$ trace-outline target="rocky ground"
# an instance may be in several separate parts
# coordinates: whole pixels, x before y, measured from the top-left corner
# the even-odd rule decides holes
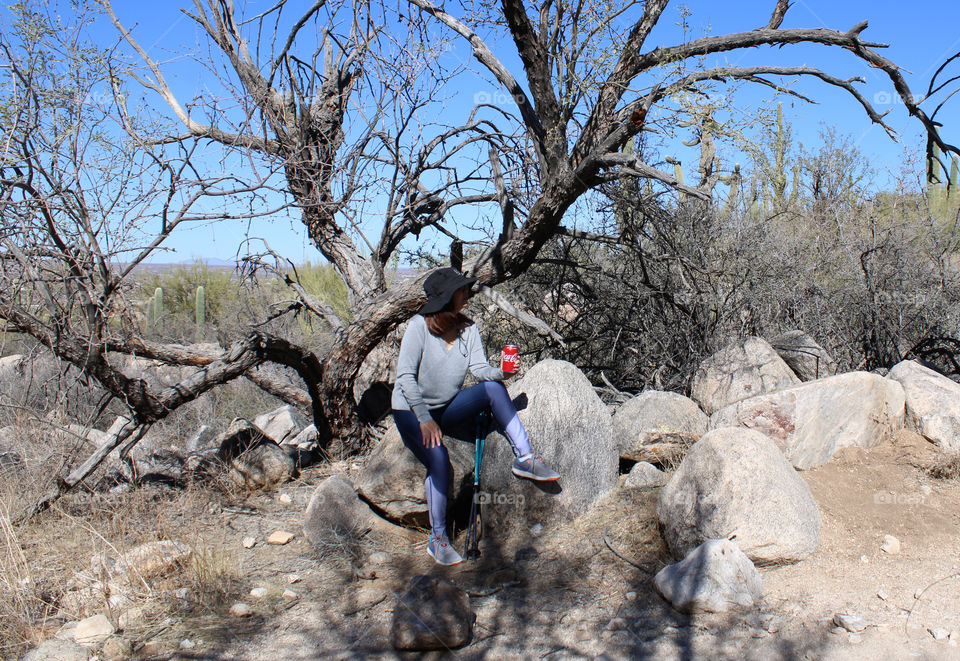
[[[652,574],[671,561],[658,532],[655,511],[659,491],[620,488],[573,524],[550,533],[506,535],[488,531],[480,561],[449,568],[437,567],[424,551],[425,535],[383,523],[360,539],[342,536],[316,548],[302,535],[303,512],[316,483],[332,470],[353,474],[358,464],[315,469],[277,492],[253,494],[241,502],[211,504],[199,530],[190,522],[207,547],[233,559],[236,584],[217,608],[185,610],[182,615],[127,632],[141,658],[237,659],[392,658],[391,623],[398,600],[416,574],[441,575],[467,591],[476,619],[470,644],[449,654],[465,658],[645,658],[668,659],[960,659],[960,557],[957,552],[960,527],[960,483],[929,479],[922,469],[934,458],[935,448],[916,434],[902,430],[893,440],[872,450],[846,449],[825,466],[802,473],[824,517],[820,544],[815,554],[795,565],[760,568],[764,584],[762,603],[750,613],[732,616],[688,616],[677,613],[653,590]],[[838,613],[861,617],[866,628],[852,633],[833,624]],[[276,531],[293,531],[295,538],[283,546],[265,542]],[[227,610],[241,601],[249,606],[250,615],[236,617]],[[897,538],[899,550],[889,545],[882,551],[886,534]],[[244,549],[243,539],[253,537],[257,545]],[[941,641],[933,637],[941,631],[953,634]],[[250,596],[255,588],[265,588],[263,596]]]

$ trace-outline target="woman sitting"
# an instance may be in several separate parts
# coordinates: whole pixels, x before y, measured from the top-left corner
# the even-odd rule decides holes
[[[502,432],[510,442],[516,458],[511,470],[516,476],[539,481],[554,481],[561,477],[532,452],[528,436],[502,381],[510,375],[488,364],[477,325],[461,313],[470,295],[470,288],[477,279],[466,277],[453,268],[442,268],[431,273],[424,282],[424,290],[429,299],[410,321],[401,343],[392,400],[393,417],[404,443],[426,467],[425,489],[431,527],[427,551],[441,565],[454,565],[463,560],[450,544],[446,528],[447,499],[452,476],[452,468],[447,450],[443,443],[443,431],[474,421],[481,411],[489,409]],[[461,389],[468,368],[480,382],[472,387]]]

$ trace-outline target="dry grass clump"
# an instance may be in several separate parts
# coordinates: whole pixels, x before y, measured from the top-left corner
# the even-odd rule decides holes
[[[960,452],[949,453],[943,451],[926,469],[926,474],[936,479],[947,480],[955,480],[960,478]]]
[[[240,593],[243,571],[233,552],[226,549],[216,523],[207,524],[217,495],[191,488],[180,491],[170,489],[144,488],[120,494],[70,493],[50,511],[19,527],[11,526],[8,499],[0,499],[0,658],[17,658],[30,647],[51,636],[66,622],[103,612],[116,623],[125,613],[136,612],[123,634],[134,641],[152,638],[170,615],[189,618],[224,612],[230,599]],[[159,540],[172,540],[187,544],[193,554],[160,576],[141,576],[135,572],[119,577],[108,570],[122,554],[139,545]]]

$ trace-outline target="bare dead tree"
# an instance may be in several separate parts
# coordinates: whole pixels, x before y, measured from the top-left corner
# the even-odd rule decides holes
[[[280,20],[289,3],[279,2],[263,15],[247,18],[230,2],[195,2],[188,15],[200,26],[231,71],[232,92],[245,110],[239,119],[222,113],[213,99],[200,99],[202,122],[185,110],[164,79],[160,65],[151,59],[112,12],[114,24],[139,53],[151,73],[141,81],[166,101],[189,134],[253,153],[281,169],[313,243],[334,264],[353,294],[354,320],[340,325],[331,352],[320,358],[323,367],[318,387],[326,424],[324,435],[336,448],[356,448],[360,430],[352,387],[363,361],[393,328],[413,314],[424,298],[417,280],[386,287],[383,268],[404,239],[428,230],[462,240],[447,220],[456,205],[497,202],[506,218],[504,197],[514,201],[501,231],[488,227],[492,240],[479,255],[462,263],[488,287],[520,275],[531,265],[546,241],[565,231],[561,223],[565,213],[590,191],[603,183],[632,177],[646,179],[695,199],[710,199],[709,187],[685,185],[657,166],[659,155],[652,149],[623,150],[628,140],[661,131],[680,112],[673,100],[683,94],[706,94],[713,83],[736,81],[803,97],[786,85],[789,79],[811,79],[846,91],[871,120],[894,132],[858,89],[859,78],[845,78],[811,67],[779,64],[746,67],[705,65],[707,56],[752,48],[806,43],[850,51],[866,65],[883,71],[907,107],[946,153],[957,149],[941,140],[935,125],[912,96],[898,66],[878,54],[883,45],[862,40],[866,21],[848,30],[780,28],[789,3],[779,2],[758,29],[649,48],[647,42],[667,7],[667,0],[628,3],[612,14],[588,3],[500,3],[498,18],[484,23],[514,45],[524,70],[513,73],[476,32],[482,20],[462,7],[459,16],[426,0],[409,0],[414,11],[449,28],[452,36],[466,40],[482,69],[516,101],[516,113],[482,104],[461,121],[428,127],[420,118],[441,81],[423,53],[435,43],[414,19],[402,24],[410,27],[387,32],[382,26],[401,22],[377,3],[314,3],[292,21]],[[369,210],[379,204],[379,233],[360,227],[358,209]],[[510,189],[496,190],[494,166],[509,164]],[[480,155],[494,147],[493,165]],[[405,89],[402,103],[389,90]],[[372,181],[377,180],[382,197],[373,195]],[[317,26],[310,40],[306,26]]]
[[[252,331],[225,349],[202,349],[148,342],[140,335],[135,303],[129,299],[131,273],[179,227],[231,216],[214,210],[219,201],[235,198],[238,182],[230,176],[200,180],[193,177],[195,141],[181,141],[167,147],[130,139],[146,128],[125,106],[122,74],[109,50],[99,49],[83,37],[86,15],[71,25],[25,7],[18,12],[14,24],[0,34],[3,69],[7,75],[0,88],[5,119],[0,159],[0,317],[7,332],[28,334],[102,387],[122,413],[99,449],[37,499],[19,518],[27,517],[43,509],[90,474],[113,449],[136,442],[150,426],[188,402],[268,361],[295,367],[307,382],[315,382],[319,365],[309,354],[278,337]],[[198,368],[171,387],[154,389],[138,375],[125,372],[123,358],[130,354]]]
[[[182,105],[165,79],[162,71],[119,20],[108,2],[103,3],[118,30],[146,64],[148,75],[137,77],[142,85],[163,97],[188,134],[164,137],[162,141],[210,139],[284,174],[286,191],[299,210],[312,244],[332,263],[349,288],[354,321],[349,323],[305,300],[307,309],[327,320],[338,337],[328,354],[321,357],[322,369],[314,385],[319,393],[317,427],[332,454],[360,447],[362,437],[353,386],[361,365],[387,334],[416,310],[423,293],[419,281],[400,283],[388,290],[385,274],[387,264],[404,239],[430,228],[455,240],[445,220],[454,207],[492,201],[496,195],[483,190],[485,163],[469,165],[472,151],[513,151],[492,122],[468,117],[460,124],[424,122],[445,74],[432,68],[436,55],[413,25],[407,34],[385,34],[386,10],[375,3],[315,2],[293,20],[284,35],[277,32],[293,4],[280,1],[264,14],[246,19],[232,2],[196,2],[187,14],[203,31],[233,76],[221,83],[243,107],[239,116],[221,112],[214,98],[203,99],[202,122]],[[382,220],[378,226],[369,219],[374,215]]]
[[[461,264],[487,288],[525,273],[548,240],[578,232],[560,224],[567,212],[599,185],[637,177],[693,199],[710,200],[709,185],[689,186],[658,166],[663,158],[643,138],[664,131],[682,115],[677,97],[708,94],[712,84],[737,81],[795,95],[784,80],[810,79],[845,90],[872,121],[893,132],[851,79],[806,66],[711,67],[707,56],[760,47],[805,43],[846,50],[887,75],[898,95],[943,152],[955,152],[912,96],[897,66],[877,53],[881,45],[861,39],[866,22],[846,31],[780,28],[788,5],[780,1],[759,29],[651,48],[646,44],[667,6],[667,0],[626,3],[612,14],[590,3],[502,1],[495,19],[437,6],[426,0],[409,0],[410,15],[392,14],[379,3],[318,0],[292,17],[293,3],[279,1],[261,15],[247,16],[229,0],[195,0],[187,14],[210,40],[209,70],[229,72],[217,82],[230,104],[204,91],[188,104],[177,97],[162,70],[104,0],[113,23],[147,68],[135,80],[164,100],[181,129],[146,125],[129,113],[114,82],[127,73],[109,69],[97,79],[117,101],[111,115],[133,139],[130,159],[157,182],[137,189],[157,194],[128,219],[107,203],[91,215],[82,177],[63,185],[53,166],[34,145],[36,125],[19,118],[6,142],[14,157],[4,160],[4,213],[11,219],[3,250],[9,277],[29,286],[9,289],[2,303],[9,324],[34,336],[124,400],[136,422],[146,424],[204,389],[244,374],[267,360],[296,368],[303,379],[318,428],[331,455],[357,450],[364,443],[353,386],[364,360],[397,325],[414,314],[424,299],[419,279],[387,285],[385,267],[406,239],[430,235],[470,243],[452,220],[457,206],[490,204],[498,223],[481,227],[490,239]],[[121,253],[131,267],[159,246],[181,222],[230,216],[197,211],[201,199],[241,195],[251,196],[244,208],[295,205],[314,245],[332,263],[351,291],[352,320],[337,319],[331,308],[306,306],[336,329],[331,349],[321,357],[258,331],[236,340],[235,349],[204,353],[190,347],[154,346],[132,333],[114,332],[107,320],[124,306],[116,305],[127,270],[112,268]],[[435,98],[472,72],[441,69],[436,53],[442,50],[423,18],[447,26],[450,36],[467,42],[482,69],[516,101],[516,111],[479,102],[465,117],[440,116]],[[134,353],[174,363],[203,366],[179,392],[154,392],[111,366],[110,352]],[[96,228],[136,227],[146,217],[159,217],[162,225],[149,238],[128,231],[126,245],[139,240],[139,252],[105,245]],[[193,151],[197,142],[222,144],[231,162],[251,165],[227,175],[208,173]],[[524,70],[513,73],[476,32],[480,25],[501,35],[498,45],[512,42]],[[28,100],[23,117],[42,112],[43,100]],[[118,180],[102,192],[126,190]],[[285,391],[288,399],[306,401],[302,395]]]

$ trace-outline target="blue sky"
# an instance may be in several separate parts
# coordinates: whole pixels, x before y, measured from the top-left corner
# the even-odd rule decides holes
[[[816,106],[784,97],[785,116],[792,125],[794,141],[814,149],[822,126],[834,126],[841,135],[850,135],[879,173],[876,186],[881,187],[891,180],[888,173],[900,171],[906,154],[919,152],[923,144],[920,124],[908,117],[883,72],[867,67],[847,52],[813,45],[778,49],[759,49],[725,57],[724,63],[746,65],[759,63],[816,66],[839,77],[864,76],[867,80],[860,90],[881,109],[892,109],[886,120],[899,133],[900,143],[890,140],[881,127],[872,124],[849,95],[820,83],[805,81],[796,88],[821,102]],[[912,5],[890,2],[795,0],[782,27],[826,27],[845,30],[866,19],[871,23],[862,38],[891,44],[882,53],[906,70],[906,78],[915,92],[922,92],[933,71],[951,54],[960,50],[960,3],[937,0]],[[205,74],[178,52],[188,52],[205,42],[191,21],[177,11],[177,7],[188,3],[115,0],[115,10],[126,25],[136,24],[135,36],[166,68],[178,93],[188,98],[205,88]],[[670,5],[647,45],[670,44],[681,40],[681,7],[688,8],[688,38],[752,29],[767,24],[774,1],[713,2],[705,0]],[[157,261],[181,261],[196,257],[232,260],[249,227],[245,225],[220,224],[178,233],[168,244],[176,253],[159,256]],[[320,260],[319,254],[306,240],[294,212],[269,224],[257,222],[250,231],[270,237],[272,246],[295,261]],[[477,94],[495,95],[503,92],[482,79],[464,77],[450,93],[449,112],[466,114]],[[745,107],[776,105],[766,88],[743,92],[737,101]],[[697,152],[676,153],[689,171],[695,169]],[[941,112],[941,120],[960,120],[960,97],[953,102],[953,113]],[[273,6],[273,0],[247,3],[249,15]],[[461,45],[446,55],[451,61],[470,58],[468,50]],[[949,141],[960,142],[960,126],[947,126],[944,132]],[[522,75],[517,59],[504,58],[518,76]],[[159,112],[167,112],[159,98],[153,98]],[[960,74],[960,64],[955,63],[954,74]]]

